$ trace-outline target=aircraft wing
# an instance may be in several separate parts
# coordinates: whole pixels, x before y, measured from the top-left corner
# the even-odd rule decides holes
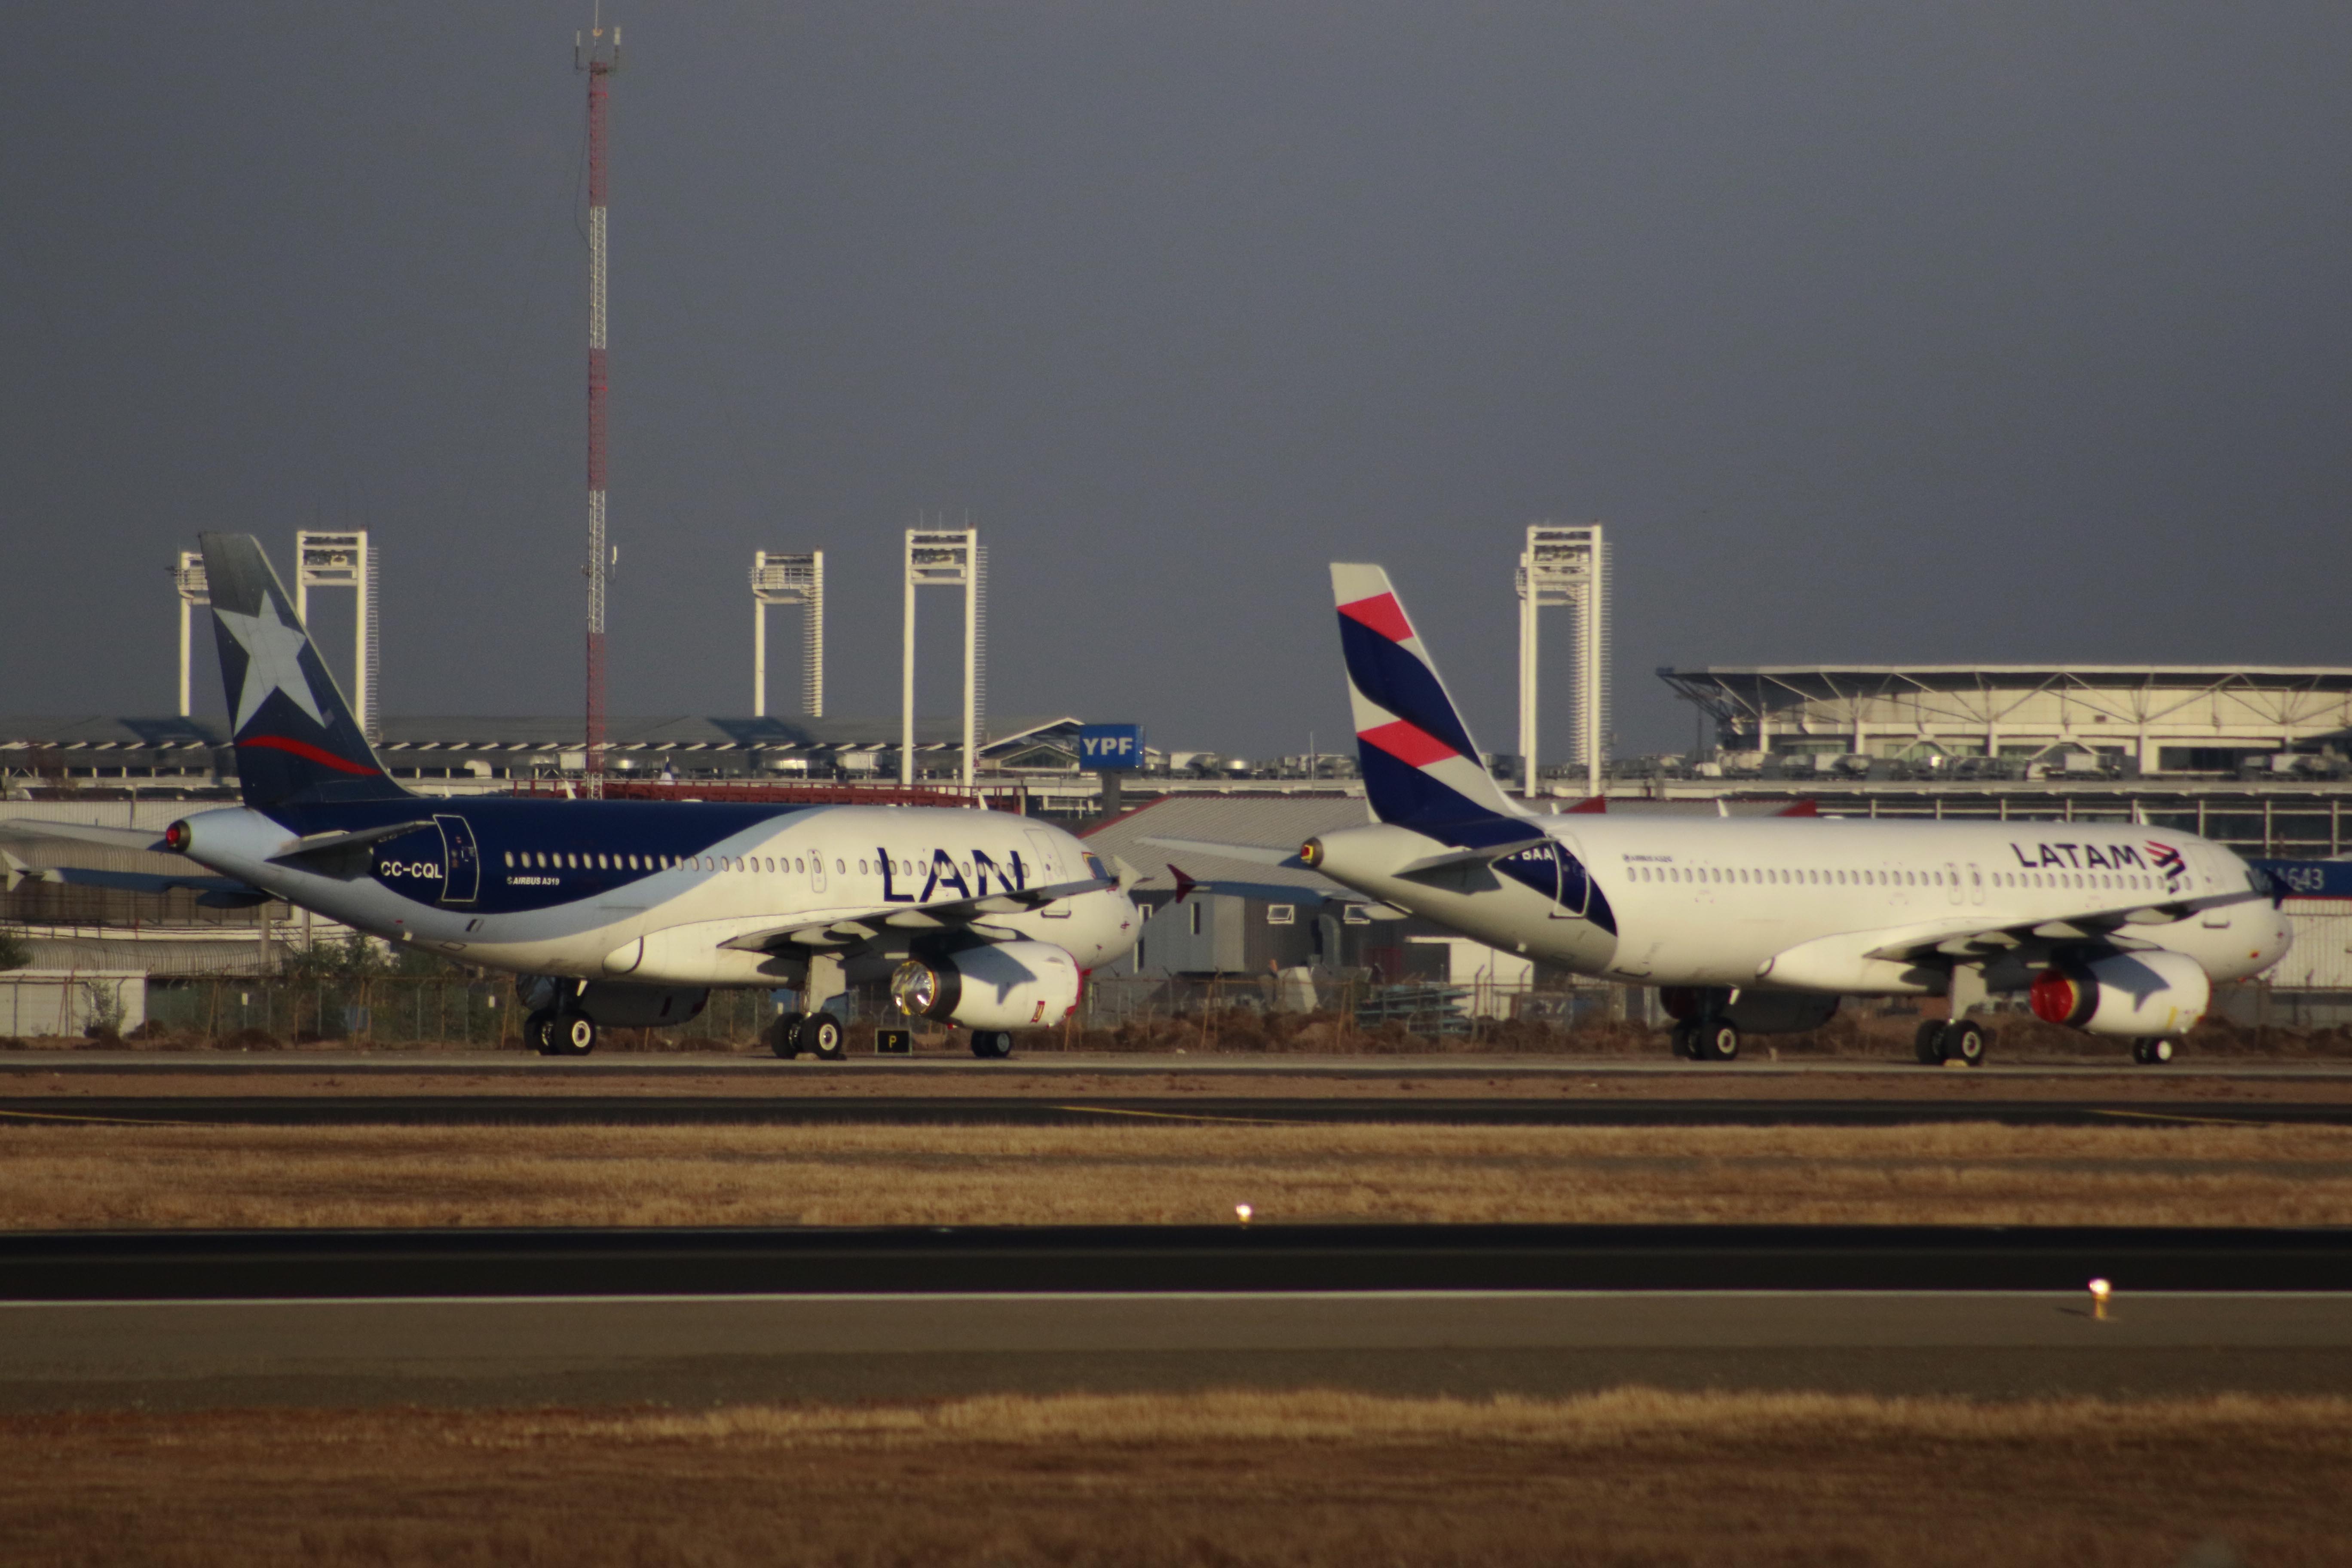
[[[886,904],[831,912],[824,916],[747,932],[719,944],[722,948],[748,952],[772,952],[793,946],[831,950],[858,947],[892,931],[924,932],[963,929],[986,936],[1012,937],[1010,930],[992,931],[985,923],[990,917],[1031,912],[1064,899],[1116,888],[1115,880],[1088,879],[977,897],[923,904]]]
[[[1982,915],[1957,914],[1928,921],[1836,934],[1809,941],[1773,955],[1758,969],[1759,979],[1814,989],[1865,989],[1872,966],[1888,963],[1917,965],[1993,960],[2020,948],[2090,945],[2118,951],[2146,950],[2158,946],[2132,931],[2175,923],[2209,909],[2260,900],[2268,895],[2244,889],[2238,892],[2088,910],[2054,917],[2003,923],[1988,922]]]
[[[1962,918],[1935,923],[1938,929],[1896,934],[1867,950],[1866,957],[1888,959],[1921,959],[1933,954],[1962,958],[1990,956],[2032,942],[2049,943],[2098,942],[2126,951],[2158,945],[2129,935],[2129,928],[2170,925],[2206,910],[2263,900],[2266,894],[2242,889],[2237,892],[2087,910],[2080,913],[2000,925]]]

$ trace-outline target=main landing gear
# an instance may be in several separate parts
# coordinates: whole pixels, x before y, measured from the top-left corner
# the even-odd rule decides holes
[[[974,1056],[985,1059],[1003,1059],[1010,1057],[1013,1051],[1013,1035],[1006,1031],[988,1031],[973,1030],[971,1038],[971,1048]]]
[[[2135,1063],[2145,1066],[2161,1065],[2173,1060],[2178,1049],[2178,1042],[2168,1038],[2146,1038],[2133,1041],[2132,1055]]]
[[[561,1012],[553,1008],[541,1008],[528,1015],[524,1027],[526,1044],[539,1055],[584,1057],[593,1050],[599,1031],[593,1020],[583,1014]]]
[[[1947,1062],[1958,1062],[1972,1068],[1982,1066],[1991,1039],[1990,1034],[1977,1021],[1965,1017],[1949,1021],[1931,1020],[1921,1023],[1915,1037],[1915,1055],[1922,1065],[1939,1066]]]
[[[1674,1052],[1679,1058],[1698,1061],[1728,1062],[1738,1058],[1740,1044],[1740,1032],[1735,1024],[1721,1018],[1678,1021],[1674,1026],[1672,1039]]]
[[[845,1038],[841,1020],[827,1012],[812,1015],[790,1015],[780,1017],[772,1028],[771,1044],[774,1056],[790,1060],[806,1051],[824,1061],[840,1061],[845,1058]]]

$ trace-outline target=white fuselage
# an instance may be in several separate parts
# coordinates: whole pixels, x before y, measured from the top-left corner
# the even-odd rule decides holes
[[[2245,894],[2169,919],[2149,915],[2126,928],[2134,940],[2192,956],[2216,983],[2255,974],[2283,957],[2292,937],[2269,899],[2254,896],[2247,867],[2228,850],[2193,835],[2121,823],[1906,823],[1813,818],[1714,818],[1596,815],[1530,818],[1529,827],[1554,839],[1587,868],[1595,893],[1583,914],[1482,864],[1403,877],[1394,870],[1447,847],[1411,830],[1382,825],[1324,835],[1318,869],[1343,884],[1493,944],[1598,976],[1659,985],[1750,986],[1866,994],[1931,991],[1939,984],[1913,965],[1866,956],[1895,941],[2039,924],[2102,911],[2141,910]]]

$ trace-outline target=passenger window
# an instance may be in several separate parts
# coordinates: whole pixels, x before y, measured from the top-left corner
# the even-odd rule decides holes
[[[837,858],[835,869],[837,875],[845,874],[845,863]]]

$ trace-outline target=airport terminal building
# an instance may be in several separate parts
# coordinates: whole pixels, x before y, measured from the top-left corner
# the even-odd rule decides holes
[[[1715,723],[1717,750],[1751,771],[1866,772],[1868,763],[1941,765],[1959,775],[2026,777],[2029,772],[2125,776],[2242,775],[2250,771],[2306,776],[2342,776],[2352,740],[2352,668],[2082,665],[1781,665],[1662,668],[1658,676]]]

